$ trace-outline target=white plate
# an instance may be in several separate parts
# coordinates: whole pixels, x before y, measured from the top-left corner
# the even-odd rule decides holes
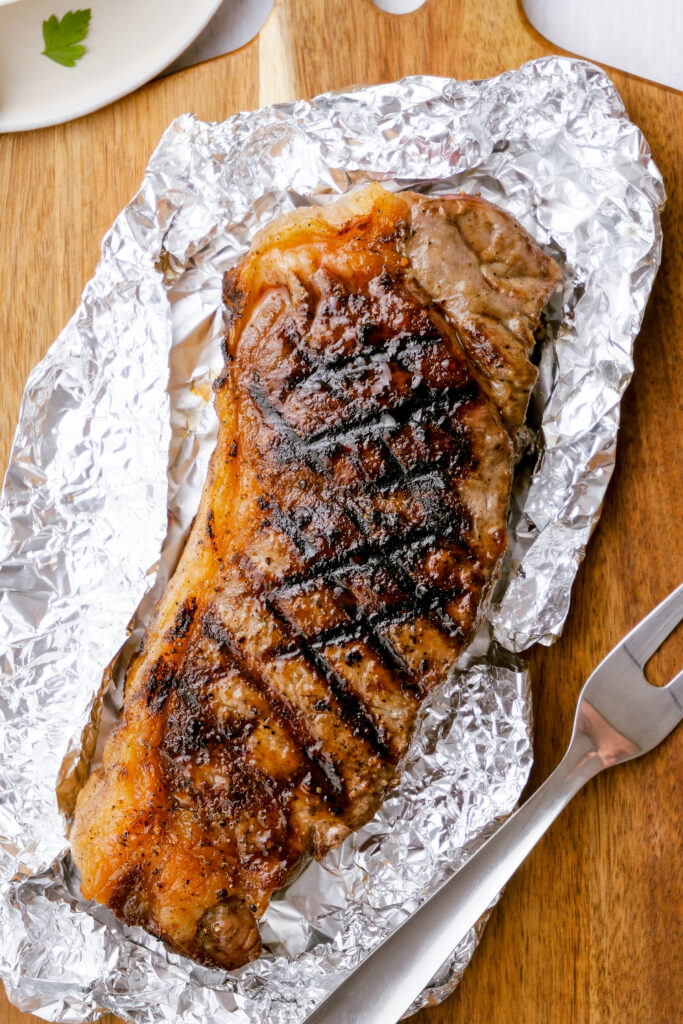
[[[683,63],[681,59],[683,40],[683,5],[679,0],[597,0],[538,0],[522,0],[527,16],[537,31],[556,45],[594,61],[598,61],[679,90],[683,90]]]
[[[157,75],[177,57],[201,31],[221,4],[221,0],[81,0],[21,0],[0,8],[0,132],[31,129],[64,122],[91,112],[123,96]],[[91,7],[92,17],[88,34],[83,43],[87,52],[74,68],[64,67],[43,56],[42,22],[54,14],[60,19],[68,9]]]

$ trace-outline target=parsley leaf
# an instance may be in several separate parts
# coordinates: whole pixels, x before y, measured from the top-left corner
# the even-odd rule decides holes
[[[78,44],[87,34],[91,16],[91,9],[68,11],[59,22],[54,14],[47,20],[43,22],[42,27],[45,49],[41,52],[48,58],[66,67],[74,67],[76,62],[85,54],[85,48]]]

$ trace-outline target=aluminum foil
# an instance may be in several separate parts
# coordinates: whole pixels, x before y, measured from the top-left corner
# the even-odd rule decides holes
[[[613,469],[621,396],[632,371],[631,350],[660,258],[662,182],[641,132],[629,121],[609,77],[585,62],[553,56],[485,83],[420,77],[238,115],[219,125],[181,116],[164,134],[139,191],[105,238],[100,263],[75,315],[28,381],[4,490],[0,527],[0,760],[0,972],[14,1003],[55,1022],[92,1020],[106,1010],[143,1023],[295,1024],[474,849],[518,801],[531,765],[529,688],[524,663],[513,653],[558,637],[568,610],[571,586]],[[256,229],[287,209],[323,203],[371,178],[428,192],[477,191],[513,213],[565,268],[564,290],[550,302],[530,415],[530,446],[520,463],[511,510],[511,545],[486,625],[457,672],[426,707],[399,787],[372,822],[276,896],[261,925],[268,953],[232,976],[199,967],[81,898],[65,836],[74,796],[116,718],[125,667],[177,557],[195,510],[216,432],[209,382],[220,368],[220,276],[244,254]],[[419,1001],[438,1001],[454,987],[478,942],[473,930]]]

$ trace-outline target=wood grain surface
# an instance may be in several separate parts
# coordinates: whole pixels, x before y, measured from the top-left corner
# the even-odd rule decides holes
[[[96,264],[102,235],[137,188],[152,150],[171,119],[187,110],[212,121],[268,101],[311,96],[323,90],[424,72],[466,79],[491,76],[555,50],[532,30],[515,0],[429,0],[421,10],[401,18],[380,12],[369,0],[279,0],[261,36],[240,51],[151,84],[114,105],[74,123],[0,139],[0,236],[2,257],[0,461],[5,466],[26,377],[71,315]],[[508,886],[460,987],[446,1003],[413,1018],[423,1024],[676,1024],[683,1004],[680,823],[683,729],[645,758],[601,776],[580,793]],[[683,95],[616,72],[614,78],[632,119],[642,127],[665,179],[669,200],[664,215],[664,259],[636,347],[634,379],[624,399],[617,465],[601,519],[574,588],[572,609],[563,637],[553,648],[534,650],[531,661],[536,709],[536,760],[530,791],[552,770],[568,741],[576,696],[588,672],[622,635],[678,583],[682,574],[681,382],[683,371]],[[651,663],[662,682],[683,662],[680,632]],[[13,1008],[0,995],[0,1024],[35,1020]]]

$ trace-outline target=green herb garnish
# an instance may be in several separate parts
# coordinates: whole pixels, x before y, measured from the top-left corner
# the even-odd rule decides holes
[[[48,58],[66,67],[74,67],[76,62],[85,54],[85,48],[78,43],[86,37],[91,17],[91,9],[80,10],[67,12],[60,22],[54,14],[47,20],[43,22],[42,28],[45,48],[42,52]]]

